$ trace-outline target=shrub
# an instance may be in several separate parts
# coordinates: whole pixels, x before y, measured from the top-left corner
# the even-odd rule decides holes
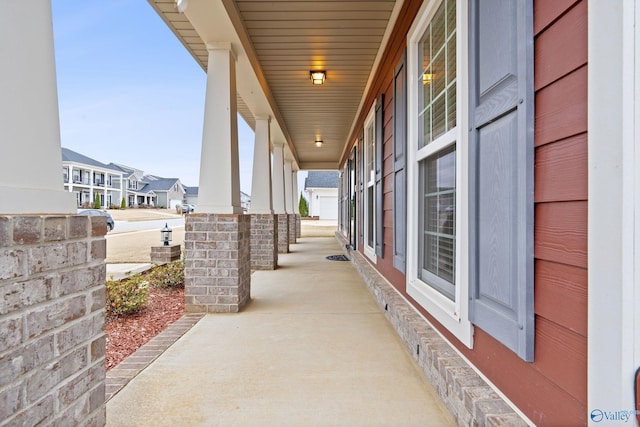
[[[300,197],[299,204],[299,208],[300,216],[303,217],[308,217],[309,212],[308,208],[308,204],[301,192]]]
[[[93,206],[95,209],[99,209],[101,208],[100,195],[97,193],[95,193],[95,196]]]
[[[123,197],[121,201],[120,207],[122,208],[120,209],[126,209],[126,207],[127,207],[125,198]]]
[[[151,285],[160,288],[184,288],[184,261],[175,261],[164,265],[157,266],[147,273],[146,276]]]
[[[146,304],[148,295],[148,282],[140,275],[138,274],[125,279],[117,281],[111,280],[106,281],[105,285],[107,290],[107,303],[106,307],[108,312],[115,315],[123,315],[135,313]]]

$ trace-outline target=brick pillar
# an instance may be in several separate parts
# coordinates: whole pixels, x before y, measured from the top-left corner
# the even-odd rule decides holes
[[[277,230],[278,232],[278,253],[289,253],[289,222],[287,214],[277,214],[278,220]]]
[[[100,426],[105,424],[105,342],[104,327],[105,289],[106,223],[104,217],[25,215],[0,216],[0,425],[91,425]]]
[[[296,236],[297,238],[301,238],[301,218],[300,214],[296,214]]]
[[[297,241],[297,230],[296,232],[297,227],[296,214],[288,214],[289,230],[289,244],[295,244]]]
[[[239,312],[250,300],[251,263],[250,258],[250,234],[251,220],[250,215],[238,214],[200,214],[196,213],[186,216],[185,232],[185,295],[187,312]]]
[[[277,242],[278,232],[278,224],[276,215],[272,214],[251,214],[251,266],[252,270],[272,270],[277,267],[278,257],[278,246]]]
[[[181,244],[175,244],[177,245],[159,246],[151,247],[150,259],[152,263],[159,265],[163,265],[175,261],[180,260],[181,254]]]

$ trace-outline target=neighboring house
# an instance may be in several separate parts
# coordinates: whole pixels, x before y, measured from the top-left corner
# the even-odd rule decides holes
[[[183,202],[196,206],[196,211],[197,213],[198,195],[199,187],[184,186],[185,191],[183,199]],[[244,212],[247,212],[250,206],[251,202],[251,196],[241,191],[240,194],[240,200],[241,206]]]
[[[251,197],[247,194],[241,191],[240,194],[240,200],[241,206],[244,212],[246,213],[250,207],[251,203]]]
[[[164,178],[153,175],[145,175],[142,182],[146,184],[142,189],[148,193],[152,192],[155,196],[155,207],[174,209],[177,205],[181,204],[185,197],[185,189],[184,187],[178,178]]]
[[[122,173],[124,196],[127,207],[151,206],[155,206],[155,194],[152,192],[143,191],[144,186],[146,185],[143,180],[144,176],[144,172],[142,170],[133,168],[125,165],[120,164],[110,163],[110,166],[121,171]]]
[[[197,205],[198,201],[198,191],[199,187],[184,186],[185,191],[183,201],[185,203],[193,205]]]
[[[313,217],[317,216],[319,219],[338,220],[338,195],[339,173],[336,171],[309,171],[305,183],[305,190],[308,194],[309,198],[309,216]]]
[[[111,166],[122,171],[126,196],[126,202],[128,207],[146,207],[175,208],[178,204],[182,203],[185,197],[185,188],[178,178],[165,178],[153,175],[145,175],[143,171],[126,165],[111,163]]]
[[[122,177],[122,171],[113,167],[66,148],[62,148],[62,157],[64,189],[76,195],[76,202],[78,207],[88,207],[93,206],[95,199],[95,194],[99,194],[101,207],[107,208],[113,205],[119,205],[122,193],[121,183]]]

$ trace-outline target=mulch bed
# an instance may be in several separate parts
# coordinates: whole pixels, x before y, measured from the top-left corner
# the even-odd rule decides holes
[[[114,367],[140,347],[164,330],[169,325],[179,319],[184,313],[184,288],[169,288],[165,289],[150,287],[148,293],[148,302],[140,311],[134,314],[121,316],[107,315],[105,328],[106,340],[106,366],[108,370]]]

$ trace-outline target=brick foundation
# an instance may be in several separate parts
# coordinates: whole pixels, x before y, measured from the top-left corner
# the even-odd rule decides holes
[[[185,311],[190,312],[239,312],[250,300],[251,263],[250,258],[250,234],[251,220],[250,215],[236,214],[196,214],[186,216],[185,233]]]
[[[105,424],[105,346],[104,325],[105,291],[106,221],[104,217],[27,215],[23,216],[0,216],[0,426],[13,425],[84,425],[101,426]]]
[[[161,265],[175,261],[179,260],[181,256],[181,247],[178,243],[178,245],[161,246],[151,247],[150,259],[152,263],[156,264]]]
[[[278,220],[278,253],[289,253],[289,220],[287,214],[277,214]]]
[[[288,216],[289,230],[289,244],[293,244],[297,243],[297,225],[296,214],[289,214]]]
[[[251,214],[251,266],[252,270],[272,270],[277,267],[278,257],[278,246],[277,242],[278,234],[278,224],[276,215],[272,214]]]
[[[358,251],[346,251],[380,307],[411,355],[434,388],[444,404],[452,414],[458,425],[489,426],[505,426],[524,427],[528,425],[509,404],[496,393],[457,352],[376,270]],[[337,232],[336,236],[344,249],[348,241]]]

